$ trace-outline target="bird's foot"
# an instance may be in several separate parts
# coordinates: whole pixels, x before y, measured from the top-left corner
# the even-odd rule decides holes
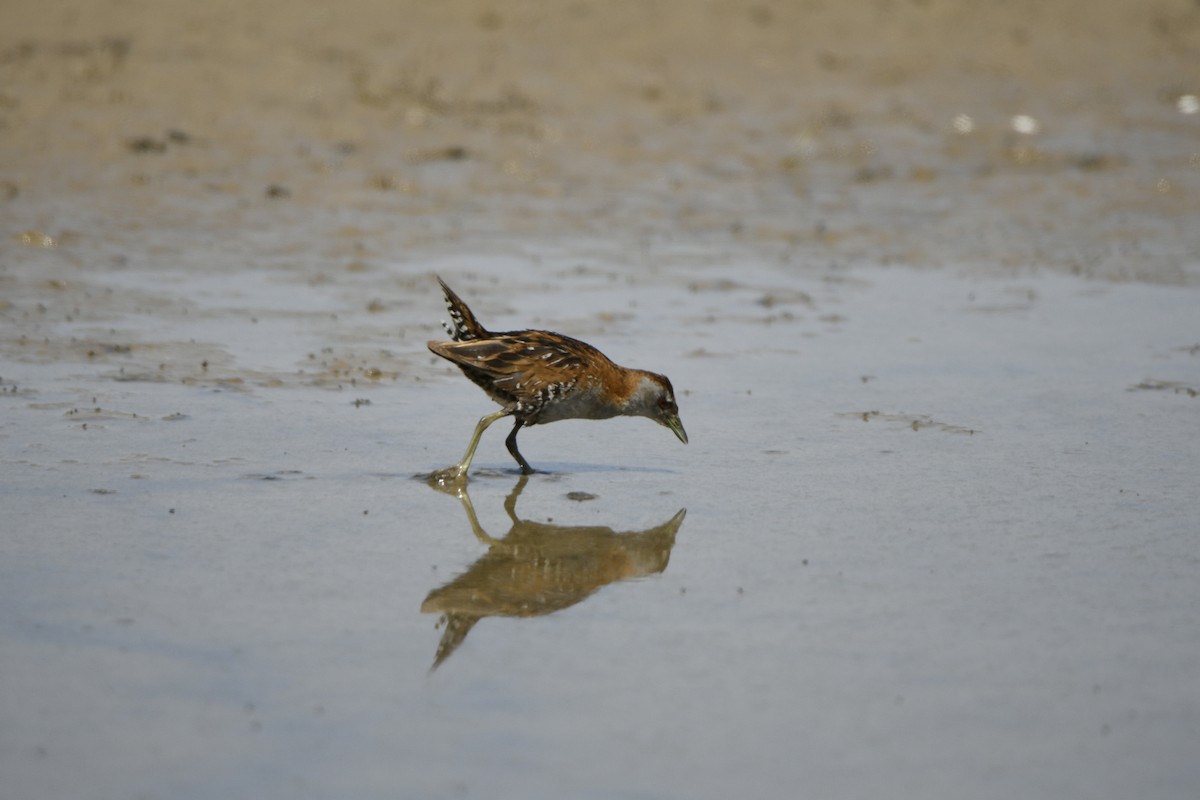
[[[467,483],[467,468],[463,465],[458,464],[432,472],[427,479],[428,483],[435,488],[453,488],[463,486]]]

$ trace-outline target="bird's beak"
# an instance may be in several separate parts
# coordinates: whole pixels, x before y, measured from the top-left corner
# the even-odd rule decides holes
[[[663,420],[663,424],[672,430],[680,441],[686,445],[688,442],[688,438],[683,426],[677,414],[672,414],[667,416]]]

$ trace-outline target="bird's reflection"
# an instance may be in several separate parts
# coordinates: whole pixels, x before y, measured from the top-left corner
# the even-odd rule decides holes
[[[451,490],[460,499],[475,537],[489,549],[460,576],[429,593],[420,607],[423,613],[440,613],[444,631],[431,669],[435,669],[453,653],[480,619],[490,616],[530,617],[548,614],[574,605],[609,583],[660,573],[666,568],[676,535],[687,511],[682,509],[666,522],[642,532],[617,532],[602,526],[566,526],[522,520],[517,515],[515,505],[529,478],[522,475],[503,504],[512,526],[501,538],[492,537],[482,529],[464,484]],[[447,488],[430,483],[443,492]]]

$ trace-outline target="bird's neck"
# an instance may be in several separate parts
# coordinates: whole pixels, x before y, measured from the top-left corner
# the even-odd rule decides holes
[[[646,408],[653,406],[659,392],[659,387],[650,374],[644,371],[635,369],[617,368],[620,373],[620,387],[619,398],[616,402],[622,414],[635,415],[643,414]]]

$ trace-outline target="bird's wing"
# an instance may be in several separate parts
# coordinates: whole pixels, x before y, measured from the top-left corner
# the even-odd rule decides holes
[[[573,339],[541,331],[524,331],[518,333],[497,335],[492,338],[457,342],[432,342],[428,345],[432,351],[466,369],[483,373],[493,381],[496,389],[512,395],[519,400],[531,399],[557,385],[573,384],[586,368],[587,362],[598,357],[607,361],[595,348]]]

